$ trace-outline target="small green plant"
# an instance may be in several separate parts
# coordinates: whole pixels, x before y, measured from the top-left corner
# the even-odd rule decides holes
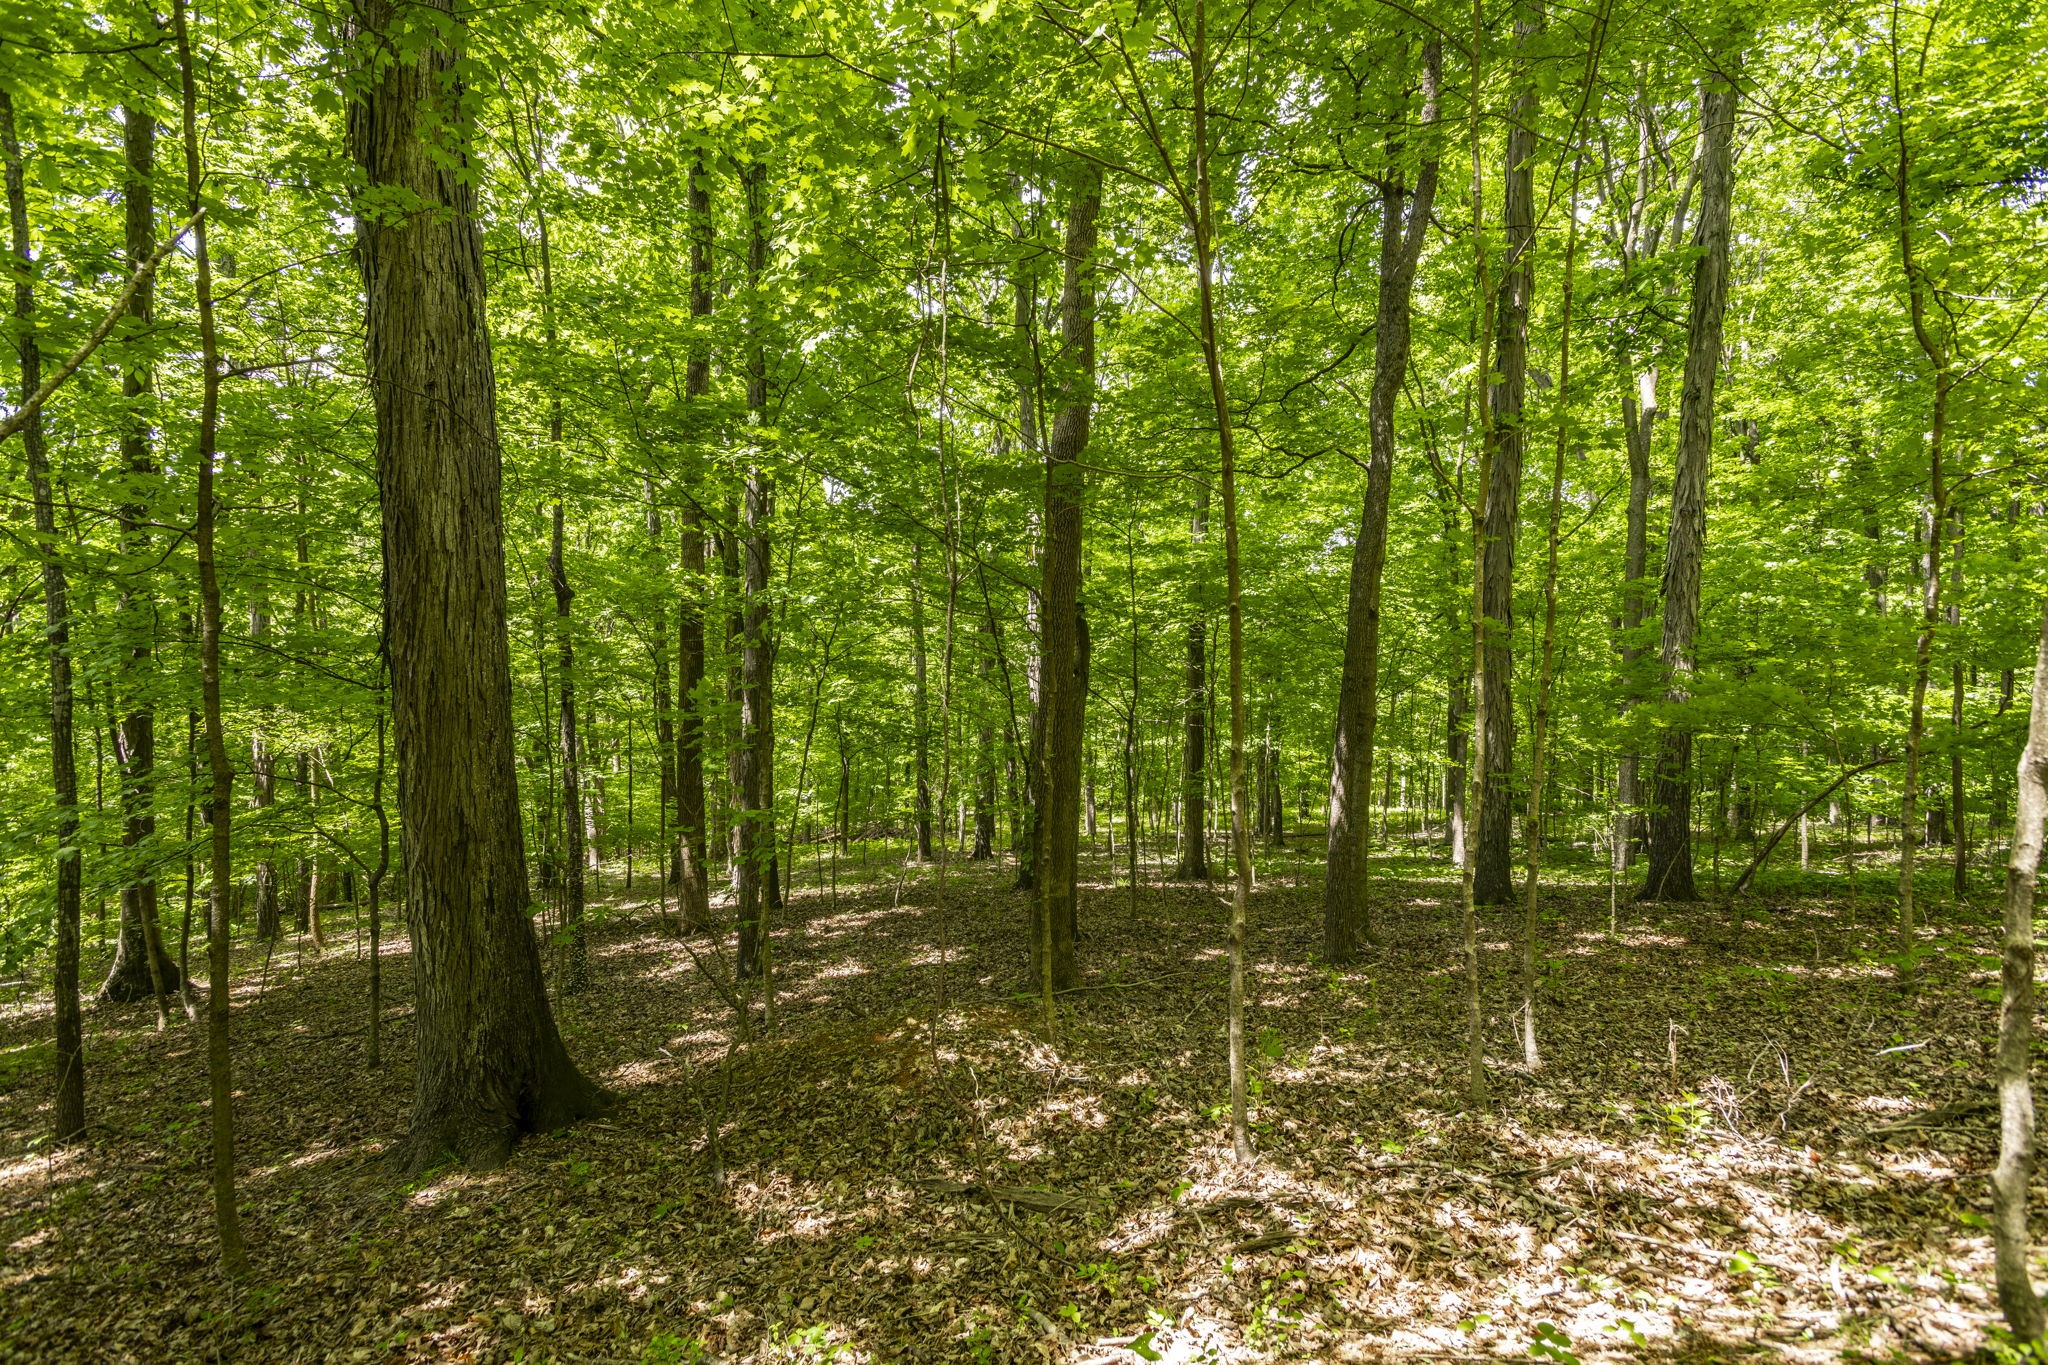
[[[1622,1336],[1631,1344],[1639,1349],[1648,1347],[1648,1341],[1646,1336],[1631,1319],[1621,1318],[1604,1329]]]
[[[641,1355],[642,1365],[699,1365],[709,1359],[709,1348],[701,1338],[687,1338],[663,1332],[652,1337]]]
[[[822,1324],[803,1328],[781,1328],[770,1333],[770,1345],[772,1349],[792,1360],[807,1361],[830,1361],[847,1349],[847,1343],[834,1343],[829,1340],[829,1329]]]
[[[1528,1346],[1528,1354],[1535,1358],[1556,1362],[1560,1365],[1579,1365],[1579,1359],[1571,1350],[1572,1342],[1568,1335],[1552,1323],[1543,1322],[1538,1324],[1534,1338]]]
[[[1689,1092],[1679,1096],[1676,1100],[1657,1106],[1657,1113],[1667,1139],[1676,1142],[1689,1142],[1705,1131],[1710,1121],[1708,1106],[1699,1095]]]

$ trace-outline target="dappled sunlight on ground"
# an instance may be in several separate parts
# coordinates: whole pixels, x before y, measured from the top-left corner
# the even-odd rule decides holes
[[[215,1276],[206,1199],[203,1047],[183,1023],[158,1036],[148,1004],[88,1012],[92,1141],[57,1153],[40,1146],[50,1083],[46,1001],[0,1006],[0,1338],[35,1342],[32,1359],[360,1361],[1095,1362],[1523,1358],[1544,1341],[1582,1361],[1948,1359],[1976,1348],[1992,1315],[1982,1214],[1991,1128],[1972,1098],[1993,1013],[1972,994],[1988,925],[1944,920],[1928,933],[1961,945],[1904,994],[1887,963],[1889,929],[1846,925],[1818,901],[1753,916],[1738,936],[1726,910],[1624,907],[1620,932],[1608,934],[1605,881],[1548,897],[1539,996],[1540,1069],[1526,1067],[1514,1027],[1516,911],[1486,911],[1482,934],[1494,1107],[1474,1113],[1462,1101],[1463,1006],[1453,879],[1413,859],[1376,876],[1381,945],[1341,971],[1321,965],[1317,864],[1293,850],[1263,873],[1253,903],[1247,1034],[1256,1164],[1232,1160],[1223,1043],[1224,887],[1143,886],[1136,911],[1103,859],[1083,908],[1080,988],[1063,996],[1058,1033],[1046,1039],[1024,978],[1025,904],[1005,867],[842,870],[837,896],[805,886],[776,917],[774,1026],[744,1041],[703,971],[730,971],[731,939],[676,941],[651,896],[593,914],[593,989],[555,1002],[570,1051],[619,1098],[602,1119],[530,1138],[499,1171],[438,1170],[408,1183],[382,1157],[403,1131],[411,1092],[410,974],[402,940],[387,946],[383,1071],[362,1067],[366,966],[340,929],[327,953],[239,949],[235,1019],[241,1187],[256,1273],[235,1287]]]

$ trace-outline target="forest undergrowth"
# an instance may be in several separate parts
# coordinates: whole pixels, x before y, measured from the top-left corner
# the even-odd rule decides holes
[[[593,988],[555,1001],[572,1053],[617,1096],[605,1118],[528,1140],[495,1172],[442,1168],[409,1183],[382,1155],[403,1132],[413,1085],[405,940],[387,944],[385,1067],[363,1066],[367,967],[350,940],[237,950],[234,1020],[240,1185],[255,1269],[239,1283],[218,1276],[207,1196],[203,1035],[179,1022],[158,1034],[148,1003],[88,1015],[95,1124],[85,1144],[50,1150],[48,997],[0,1002],[0,1358],[21,1361],[1217,1362],[1283,1360],[1954,1360],[1984,1350],[1992,1324],[1986,1180],[1996,1138],[1988,1071],[1995,924],[1990,903],[1938,910],[1904,982],[1881,901],[1769,894],[1729,908],[1621,905],[1618,934],[1594,876],[1547,897],[1538,1071],[1526,1069],[1513,1024],[1516,909],[1483,913],[1492,1109],[1464,1107],[1454,881],[1440,863],[1396,862],[1375,880],[1379,943],[1341,972],[1313,961],[1320,891],[1313,860],[1263,859],[1251,913],[1249,1012],[1256,1163],[1231,1161],[1223,1052],[1226,886],[1113,885],[1109,858],[1084,862],[1081,989],[1068,993],[1050,1045],[1020,988],[1026,902],[1005,867],[908,868],[793,894],[777,928],[775,1022],[737,1043],[732,1011],[640,894],[610,899],[592,927]]]

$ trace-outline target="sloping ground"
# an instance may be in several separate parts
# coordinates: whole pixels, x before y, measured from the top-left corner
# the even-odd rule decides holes
[[[366,969],[343,940],[322,959],[238,954],[235,1021],[242,1191],[255,1273],[229,1286],[213,1270],[200,1036],[181,1023],[158,1036],[148,1006],[89,1015],[91,1142],[49,1154],[47,1000],[17,1002],[0,1021],[0,1358],[42,1361],[1203,1361],[1509,1358],[1672,1360],[1955,1359],[1979,1348],[1994,1317],[1983,1215],[1993,1127],[1981,1100],[1994,1007],[1980,999],[1987,916],[1937,920],[1911,993],[1876,958],[1887,936],[1816,901],[1755,907],[1739,932],[1723,909],[1625,914],[1611,937],[1605,891],[1584,887],[1551,900],[1540,1071],[1525,1071],[1511,1025],[1513,915],[1488,912],[1487,984],[1494,1107],[1465,1113],[1452,881],[1418,862],[1381,881],[1383,945],[1343,973],[1311,964],[1318,891],[1282,860],[1253,900],[1251,1033],[1259,1162],[1234,1166],[1224,1125],[1224,898],[1188,887],[1090,888],[1083,913],[1088,987],[1070,995],[1055,1046],[1012,992],[1021,973],[1023,904],[1003,869],[917,870],[820,895],[807,868],[776,948],[781,987],[773,1036],[729,1048],[730,1013],[646,904],[618,904],[596,929],[597,989],[557,1003],[573,1052],[621,1098],[608,1118],[527,1142],[503,1170],[402,1182],[378,1156],[403,1129],[412,1081],[403,942],[387,957],[389,1064],[374,1076],[361,1065]]]

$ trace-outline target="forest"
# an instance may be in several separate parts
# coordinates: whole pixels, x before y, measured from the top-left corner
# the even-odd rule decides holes
[[[1003,1362],[2048,1360],[2034,1162],[2035,888],[2048,805],[2048,25],[2010,0],[968,0],[731,2],[0,0],[0,138],[10,295],[0,373],[0,1361]]]

